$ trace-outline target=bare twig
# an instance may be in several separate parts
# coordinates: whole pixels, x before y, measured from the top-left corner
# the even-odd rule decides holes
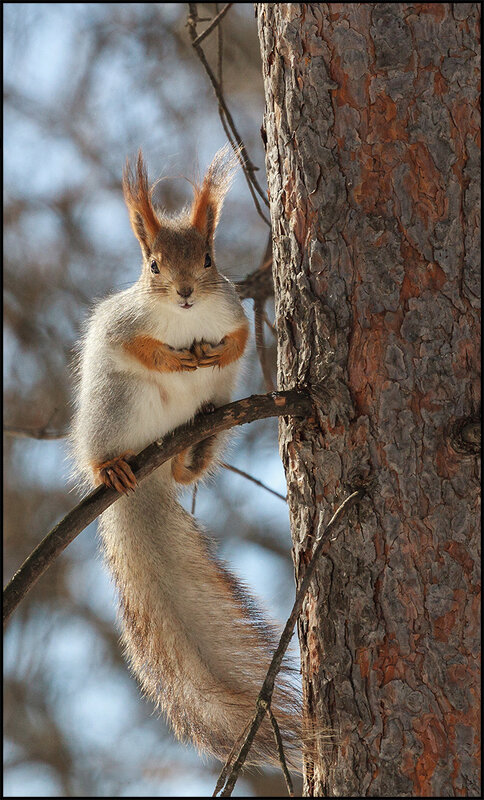
[[[237,751],[237,748],[243,740],[248,730],[250,722],[246,724],[246,725],[242,733],[236,740],[230,752],[219,776],[213,793],[211,797],[216,797],[219,791],[223,788],[228,771],[230,768],[233,759]]]
[[[39,440],[49,440],[62,439],[67,435],[65,431],[57,430],[50,431],[43,428],[24,428],[15,426],[5,425],[3,427],[3,431],[6,435],[19,438],[31,438]]]
[[[257,199],[256,192],[261,197],[265,205],[269,208],[269,203],[265,193],[260,186],[255,176],[255,167],[249,157],[244,143],[236,127],[231,114],[228,108],[221,88],[206,58],[202,47],[196,43],[197,35],[196,27],[198,19],[197,3],[189,3],[189,13],[187,21],[193,46],[208,76],[214,90],[219,106],[219,111],[225,131],[242,167],[257,210],[262,219],[270,226],[270,222],[263,212]],[[233,139],[228,133],[224,118],[232,133]]]
[[[68,435],[67,431],[46,431],[43,429],[17,428],[5,426],[4,433],[13,436],[21,438],[32,438],[38,440],[58,440],[64,438]],[[226,469],[245,478],[284,501],[287,502],[287,497],[269,487],[251,475],[238,468],[221,461],[221,466]],[[198,484],[195,484],[193,491],[191,513],[195,514],[195,506]]]
[[[270,268],[272,260],[255,270],[243,279],[235,283],[236,289],[238,294],[241,299],[253,298],[254,300],[259,299],[264,300],[274,295],[272,271]]]
[[[213,18],[211,22],[205,30],[199,35],[196,38],[193,42],[193,46],[200,45],[203,40],[209,35],[220,22],[233,4],[234,3],[227,3],[217,15]],[[200,21],[200,18],[197,19]]]
[[[7,435],[22,438],[47,439],[59,439],[64,437],[65,433],[54,430],[48,430],[49,426],[57,413],[59,409],[55,408],[54,409],[43,426],[38,428],[31,428],[9,425],[3,425],[3,432]]]
[[[217,59],[218,75],[217,74],[220,95],[223,95],[223,46],[222,25],[218,25],[217,35],[218,55]],[[233,138],[232,133],[228,124],[221,104],[218,101],[218,112],[224,131],[231,146],[234,152],[236,152],[240,162],[236,139]],[[258,206],[258,201],[254,194],[254,190],[249,183],[249,189],[257,209]],[[218,4],[215,4],[216,13],[218,13]]]
[[[44,429],[24,428],[17,428],[8,426],[4,426],[4,433],[13,437],[26,438],[32,438],[38,440],[59,440],[68,436],[67,431],[60,430],[58,431],[45,431]],[[269,487],[251,475],[238,468],[221,461],[221,466],[226,469],[247,479],[285,502],[287,501],[287,497]],[[195,514],[195,506],[198,484],[195,484],[193,491],[191,513]]]
[[[282,739],[277,721],[269,705],[268,712],[273,729],[278,751],[279,758],[287,787],[289,796],[294,798],[294,790],[292,780],[286,763]]]
[[[311,412],[312,402],[308,394],[301,390],[294,389],[284,392],[276,392],[269,395],[255,395],[221,407],[210,413],[199,415],[193,422],[180,426],[160,440],[155,441],[130,461],[137,480],[141,481],[162,464],[186,448],[213,434],[263,418],[289,415],[306,416]],[[40,543],[9,582],[4,590],[3,617],[5,624],[22,599],[54,560],[80,532],[121,496],[116,491],[103,486],[93,491],[68,513]]]
[[[230,769],[224,788],[219,796],[226,797],[231,796],[232,791],[265,714],[269,707],[271,702],[275,679],[280,669],[283,658],[293,633],[294,626],[301,611],[305,596],[324,545],[328,538],[328,534],[332,531],[342,515],[363,497],[364,491],[359,489],[347,497],[336,510],[331,519],[316,539],[316,545],[311,559],[302,578],[291,613],[286,623],[277,648],[274,654],[256,702],[256,710],[249,729],[238,755]]]
[[[217,61],[218,65],[218,80],[221,92],[223,92],[223,26],[219,23],[217,33],[217,43],[218,57]],[[215,7],[218,17],[219,15],[219,10],[218,3],[216,3]]]
[[[271,331],[276,338],[277,336],[277,331],[276,327],[272,323],[269,318],[267,312],[264,311],[263,318],[264,316],[264,321]]]
[[[220,464],[222,467],[239,475],[247,479],[279,498],[285,502],[287,501],[287,497],[283,495],[272,489],[260,481],[249,474],[233,466],[224,462]]]

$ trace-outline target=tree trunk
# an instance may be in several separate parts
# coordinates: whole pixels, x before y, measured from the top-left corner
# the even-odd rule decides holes
[[[480,791],[478,779],[478,529],[479,306],[479,4],[345,3],[323,4],[256,4],[266,97],[266,158],[273,230],[279,389],[311,385],[318,409],[317,420],[285,419],[280,428],[280,448],[286,470],[297,580],[302,577],[320,525],[350,491],[364,484],[367,494],[319,564],[299,624],[305,713],[316,735],[316,747],[306,753],[305,796],[477,796]],[[331,741],[319,734],[326,729],[334,733]]]

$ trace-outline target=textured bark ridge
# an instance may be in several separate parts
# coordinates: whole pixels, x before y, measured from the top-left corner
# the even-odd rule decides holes
[[[480,581],[478,570],[478,460],[475,448],[458,447],[450,433],[467,429],[480,413],[479,386],[479,4],[346,3],[318,4],[257,4],[266,99],[267,164],[274,242],[274,274],[279,342],[279,388],[321,383],[318,419],[280,421],[280,446],[287,476],[296,570],[299,581],[314,542],[320,511],[327,520],[331,508],[349,491],[365,483],[368,495],[322,561],[301,615],[300,632],[305,705],[310,721],[335,730],[334,743],[322,742],[314,759],[306,759],[306,795],[443,796],[478,795],[478,616]]]

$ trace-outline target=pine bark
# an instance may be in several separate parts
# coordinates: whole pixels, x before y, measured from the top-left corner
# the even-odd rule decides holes
[[[478,440],[479,396],[479,200],[480,178],[479,49],[479,4],[401,3],[256,4],[266,98],[264,130],[273,235],[279,389],[310,385],[318,406],[317,418],[280,420],[280,448],[287,477],[296,577],[300,583],[320,525],[349,491],[365,485],[366,496],[319,566],[301,615],[299,627],[305,713],[316,734],[316,751],[306,753],[305,796],[478,796],[479,702],[479,510]],[[333,731],[330,743],[320,732]]]

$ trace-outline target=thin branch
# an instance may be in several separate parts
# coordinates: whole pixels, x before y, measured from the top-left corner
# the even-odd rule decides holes
[[[49,431],[44,428],[24,428],[15,426],[5,425],[3,427],[3,431],[6,435],[19,438],[31,438],[39,440],[49,440],[62,439],[67,435],[66,431],[58,430]]]
[[[218,80],[221,92],[223,92],[223,59],[224,55],[223,50],[223,26],[219,24],[217,32],[217,44],[218,56],[217,60],[218,66]],[[218,12],[218,3],[216,3],[215,8],[218,16],[220,16]]]
[[[311,413],[312,402],[308,394],[302,390],[293,389],[268,395],[255,395],[221,407],[210,413],[199,415],[193,422],[180,426],[160,440],[155,441],[130,461],[138,482],[151,474],[155,469],[178,453],[210,435],[263,418],[292,415],[305,417]],[[50,565],[80,532],[121,496],[115,490],[102,486],[93,491],[65,516],[39,544],[6,586],[3,597],[3,618],[5,624],[22,599]]]
[[[231,144],[239,159],[255,204],[259,214],[270,228],[270,222],[263,212],[255,195],[256,191],[268,208],[269,206],[268,199],[259,184],[255,176],[255,168],[249,157],[244,143],[236,127],[231,114],[228,108],[221,88],[207,60],[200,44],[196,44],[198,15],[196,3],[189,3],[189,13],[187,21],[193,46],[208,76],[214,90],[219,106],[219,113],[225,118],[237,145],[235,149],[233,141],[229,136]],[[224,129],[227,131],[224,123]]]
[[[217,60],[219,93],[223,96],[223,47],[222,26],[219,24],[217,34],[218,56]],[[234,152],[236,153],[240,163],[244,166],[240,158],[238,151],[237,143],[233,136],[225,116],[224,111],[219,101],[218,103],[218,112],[226,136]],[[248,183],[249,189],[257,209],[260,213],[260,208],[251,183]],[[216,13],[218,13],[218,4],[215,4]]]
[[[38,428],[25,428],[20,426],[6,425],[3,426],[3,432],[7,435],[21,438],[50,439],[59,439],[65,436],[63,432],[47,429],[58,412],[58,408],[54,408],[44,425]]]
[[[246,725],[242,733],[236,740],[230,752],[219,776],[213,793],[211,797],[216,797],[219,791],[223,788],[228,771],[230,768],[233,759],[237,751],[237,748],[243,740],[249,728],[250,721]]]
[[[3,431],[9,435],[22,438],[32,438],[38,440],[60,440],[68,435],[68,431],[45,431],[44,429],[24,428],[16,428],[5,426]],[[245,478],[274,495],[287,503],[287,497],[277,492],[249,474],[240,469],[221,461],[222,467],[239,475]],[[195,514],[195,503],[198,486],[198,484],[195,484],[193,491],[191,514]]]
[[[4,433],[11,436],[22,438],[31,438],[39,440],[58,440],[66,437],[69,433],[63,430],[55,431],[45,431],[44,429],[26,428],[19,428],[8,426],[4,426]],[[251,475],[238,468],[221,461],[222,467],[239,475],[245,478],[279,498],[285,502],[287,501],[287,497],[272,489]],[[195,514],[195,503],[198,486],[196,483],[193,490],[191,514]]]
[[[227,3],[222,9],[212,20],[210,24],[193,42],[193,46],[200,45],[203,40],[207,37],[220,22],[230,8],[234,3]],[[197,19],[200,21],[200,18]]]
[[[269,707],[271,702],[275,679],[280,669],[283,658],[293,634],[293,630],[299,615],[317,563],[330,533],[343,514],[359,501],[364,495],[364,489],[359,489],[347,497],[336,510],[331,519],[316,539],[316,545],[311,559],[302,578],[291,613],[286,623],[277,648],[274,654],[256,702],[256,710],[249,729],[238,755],[231,767],[223,790],[219,796],[226,797],[231,796],[232,791],[265,714]],[[322,515],[320,512],[320,526]],[[224,766],[225,774],[228,770]]]
[[[287,502],[287,497],[283,495],[272,489],[260,481],[249,474],[233,466],[224,462],[220,464],[222,467],[235,473],[245,478],[279,498],[285,502]]]
[[[275,338],[276,336],[277,338],[277,331],[276,327],[272,323],[268,316],[267,312],[264,311],[263,318],[264,316],[264,321],[271,331]]]
[[[289,796],[294,798],[294,790],[291,776],[290,775],[285,758],[283,743],[278,724],[270,706],[268,706],[268,713],[273,729],[277,747],[281,768],[283,772]]]
[[[263,267],[258,268],[241,280],[235,283],[236,290],[241,299],[253,298],[254,300],[259,299],[263,301],[274,294],[274,289],[272,273],[270,267],[272,263],[272,258],[264,263]]]

